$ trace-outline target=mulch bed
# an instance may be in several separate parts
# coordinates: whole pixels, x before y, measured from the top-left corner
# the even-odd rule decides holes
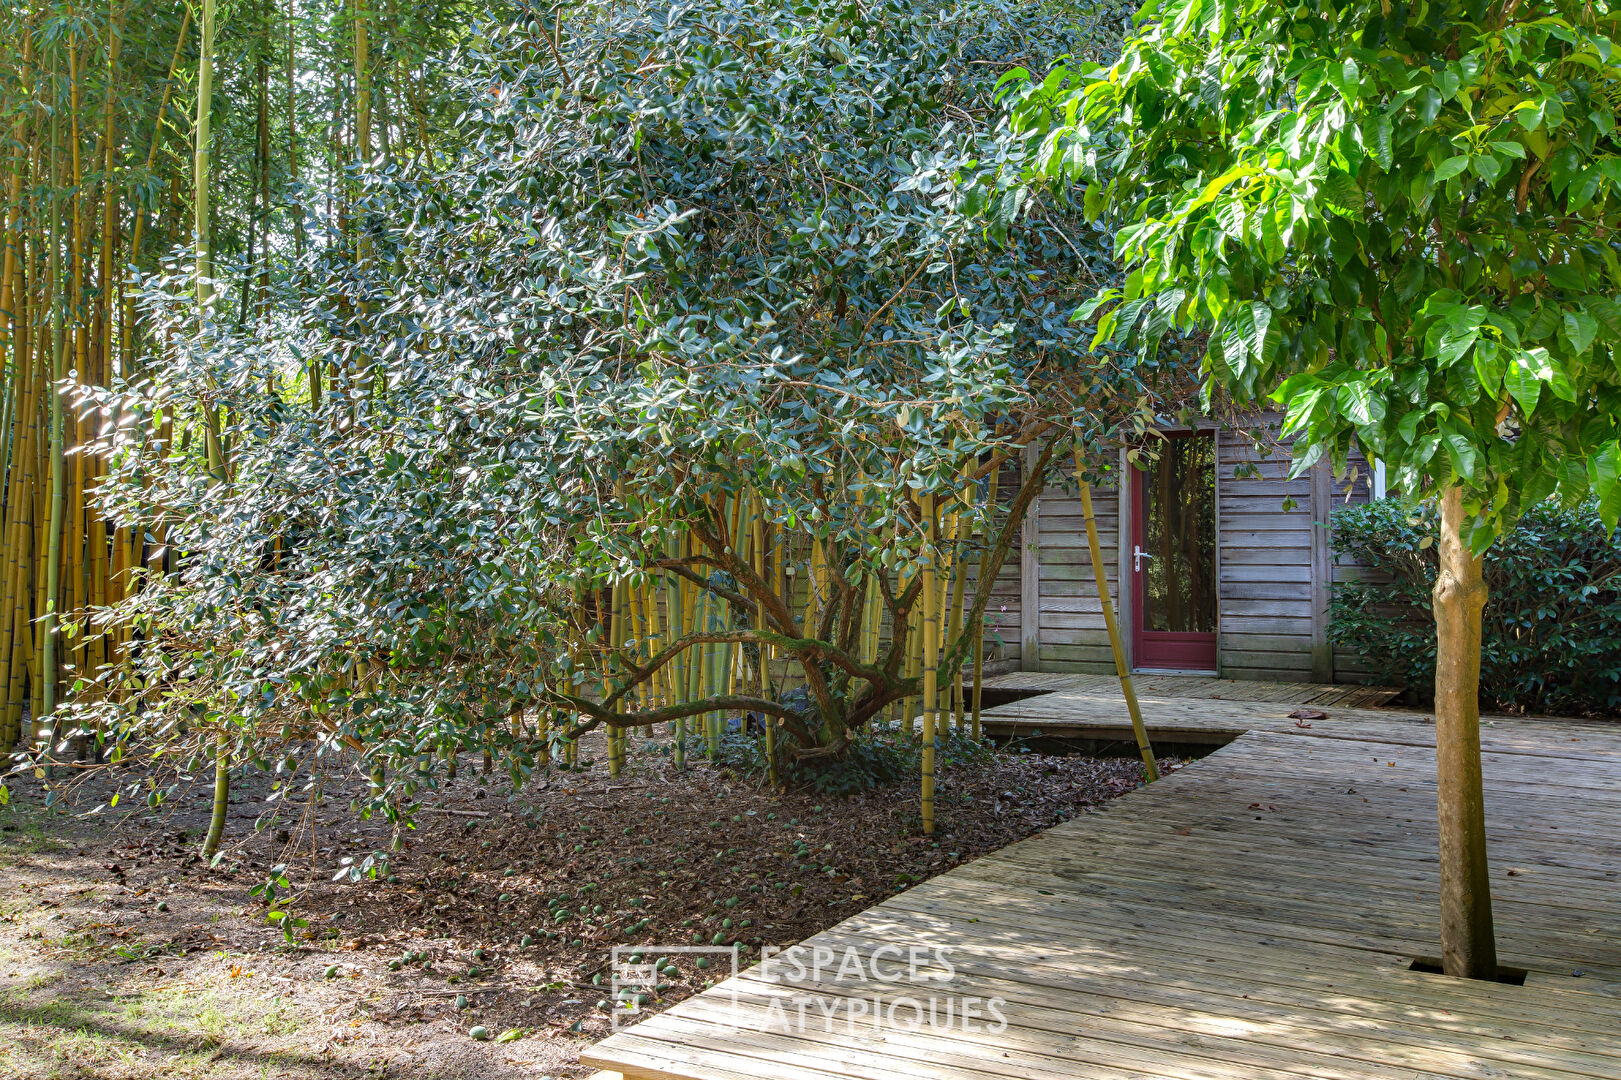
[[[259,1075],[266,1054],[289,1076],[445,1076],[580,1076],[579,1050],[607,1033],[611,947],[705,944],[740,944],[754,957],[764,945],[790,945],[927,878],[1074,816],[1139,785],[1136,761],[1001,751],[940,767],[937,834],[921,836],[915,782],[835,798],[805,789],[777,792],[695,757],[684,774],[653,744],[644,744],[622,775],[611,779],[602,764],[537,777],[515,794],[504,777],[479,775],[471,758],[462,761],[459,778],[433,797],[377,877],[354,883],[330,880],[344,857],[357,861],[389,847],[390,828],[383,820],[360,821],[349,809],[361,781],[328,780],[314,806],[306,796],[267,804],[267,784],[249,781],[233,797],[230,841],[218,866],[207,867],[194,854],[209,808],[203,788],[164,815],[54,816],[45,831],[76,847],[18,859],[58,926],[44,927],[44,906],[0,928],[0,939],[25,937],[21,925],[36,926],[40,936],[18,944],[45,955],[55,933],[78,941],[79,964],[97,968],[95,981],[126,988],[180,985],[288,996],[301,1020],[297,1034],[227,1038],[201,1076]],[[291,937],[266,919],[266,904],[248,893],[284,864],[293,889]],[[716,972],[675,956],[677,970],[646,1009],[655,1012],[713,983]],[[74,792],[80,811],[106,798],[111,788],[96,778]],[[96,1076],[125,1075],[109,1061],[95,1066]],[[466,1037],[475,1026],[487,1029],[489,1043]],[[606,759],[588,739],[581,756]],[[50,1039],[44,1027],[17,1038]]]

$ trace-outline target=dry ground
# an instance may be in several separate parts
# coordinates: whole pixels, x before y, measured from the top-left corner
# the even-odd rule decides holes
[[[83,781],[66,804],[45,812],[36,791],[18,790],[0,820],[0,1078],[301,1078],[579,1077],[578,1051],[605,1033],[609,949],[619,944],[739,943],[757,957],[760,946],[796,942],[910,885],[1088,809],[1137,785],[1135,762],[1002,751],[941,770],[940,829],[932,839],[918,834],[916,787],[911,783],[835,799],[808,789],[774,793],[700,761],[682,775],[649,743],[621,777],[609,779],[603,766],[553,772],[514,794],[505,779],[479,776],[472,758],[462,759],[460,778],[435,796],[378,880],[333,883],[340,861],[389,848],[389,826],[354,815],[346,779],[329,779],[320,795],[268,804],[266,785],[243,784],[233,800],[226,857],[210,868],[194,855],[209,808],[204,786],[160,816],[118,808],[88,815],[112,791],[103,777]],[[267,919],[265,902],[249,892],[285,862],[293,890],[291,939]],[[664,1007],[708,985],[714,973],[684,961],[650,1007]]]

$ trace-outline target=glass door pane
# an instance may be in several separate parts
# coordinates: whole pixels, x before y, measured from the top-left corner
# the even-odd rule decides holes
[[[1151,472],[1143,477],[1143,536],[1139,543],[1143,553],[1143,616],[1141,625],[1144,631],[1214,633],[1216,628],[1214,439],[1209,437],[1171,438]]]
[[[1145,471],[1136,473],[1131,569],[1135,578],[1135,661],[1141,667],[1198,670],[1214,670],[1217,660],[1216,518],[1215,513],[1215,439],[1208,433],[1171,437],[1160,446],[1158,459]]]

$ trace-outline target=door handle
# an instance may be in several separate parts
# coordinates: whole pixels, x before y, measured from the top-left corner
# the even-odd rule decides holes
[[[1154,555],[1145,551],[1139,546],[1134,545],[1133,551],[1134,567],[1134,572],[1138,573],[1142,573],[1142,561],[1145,559],[1153,559]]]

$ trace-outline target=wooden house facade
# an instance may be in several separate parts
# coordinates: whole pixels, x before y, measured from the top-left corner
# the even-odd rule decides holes
[[[1133,669],[1214,673],[1224,677],[1318,682],[1361,681],[1364,674],[1349,655],[1335,653],[1327,639],[1330,586],[1359,570],[1334,558],[1329,515],[1334,506],[1369,499],[1374,481],[1365,462],[1337,481],[1326,463],[1290,480],[1288,448],[1278,438],[1279,417],[1267,415],[1246,431],[1212,426],[1164,432],[1168,440],[1147,470],[1128,467],[1123,457],[1115,474],[1126,482],[1094,489],[1093,499],[1108,581]],[[1071,487],[1048,487],[1021,524],[1017,555],[1004,564],[987,617],[987,671],[1113,672],[1113,658],[1091,567],[1078,493]]]

